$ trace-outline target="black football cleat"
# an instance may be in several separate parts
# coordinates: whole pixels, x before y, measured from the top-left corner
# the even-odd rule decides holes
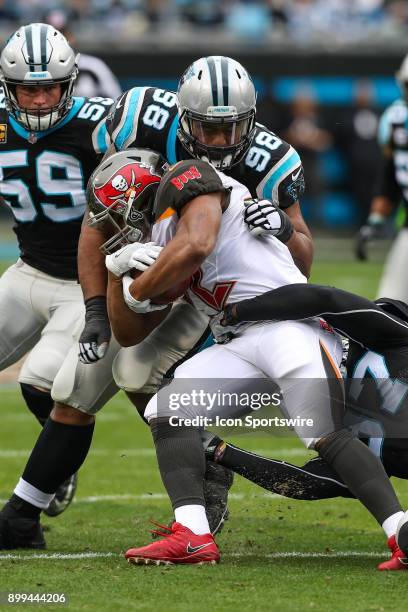
[[[41,526],[38,519],[15,516],[6,516],[3,510],[0,514],[0,550],[8,550],[24,548],[27,549],[45,549],[46,545]]]
[[[211,533],[213,535],[219,534],[224,526],[225,521],[228,520],[229,514],[227,503],[228,503],[228,492],[233,483],[233,472],[221,465],[207,460],[205,476],[203,482],[206,511]]]
[[[64,512],[71,503],[74,497],[76,491],[78,478],[77,473],[75,473],[58,487],[55,496],[48,506],[43,512],[50,517],[55,517]]]

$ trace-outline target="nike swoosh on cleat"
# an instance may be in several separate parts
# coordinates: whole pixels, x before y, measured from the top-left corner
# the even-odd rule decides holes
[[[301,170],[301,169],[300,167],[296,173],[292,173],[292,180],[294,181],[299,177]]]
[[[212,544],[212,542],[211,542],[201,545],[195,547],[191,546],[190,542],[189,542],[186,549],[188,554],[191,554],[196,552]]]

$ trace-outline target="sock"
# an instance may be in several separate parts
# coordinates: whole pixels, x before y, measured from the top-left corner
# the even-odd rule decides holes
[[[78,470],[86,458],[92,439],[94,427],[94,423],[85,426],[69,425],[61,423],[48,419],[32,451],[22,476],[23,480],[34,488],[45,494],[54,494],[58,486]]]
[[[182,426],[171,426],[167,420],[159,422],[157,420],[151,423],[151,429],[156,451],[161,477],[174,509],[186,505],[194,505],[205,506],[203,490],[203,480],[206,466],[204,453],[199,432],[196,428]]]
[[[205,507],[201,505],[192,504],[190,505],[185,505],[177,507],[174,511],[175,513],[175,520],[192,531],[195,535],[202,535],[210,533],[210,529],[205,510]]]
[[[43,427],[50,414],[54,404],[50,391],[44,391],[36,388],[31,385],[23,383],[20,383],[21,391],[27,406]]]
[[[340,477],[350,490],[370,512],[381,526],[387,518],[403,510],[396,496],[395,492],[380,460],[371,452],[369,448],[356,438],[346,429],[342,429],[335,432],[322,439],[316,444],[316,448],[322,458]]]
[[[396,534],[397,529],[400,519],[404,516],[404,512],[399,511],[389,517],[382,523],[382,527],[387,537],[388,538]]]

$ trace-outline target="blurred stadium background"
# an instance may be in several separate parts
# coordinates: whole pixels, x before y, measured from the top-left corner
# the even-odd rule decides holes
[[[298,149],[304,163],[308,187],[302,207],[311,225],[327,229],[346,232],[357,228],[365,219],[378,169],[379,155],[376,139],[378,118],[384,108],[400,95],[394,74],[407,50],[408,2],[399,0],[151,0],[0,0],[0,43],[4,42],[18,25],[32,21],[50,21],[55,27],[73,32],[77,50],[99,56],[111,67],[124,90],[136,85],[151,85],[174,89],[181,74],[192,60],[202,55],[217,54],[231,55],[243,64],[254,78],[258,92],[258,119],[287,139]]]

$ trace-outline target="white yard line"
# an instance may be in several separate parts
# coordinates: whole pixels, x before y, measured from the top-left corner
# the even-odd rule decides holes
[[[149,448],[117,449],[105,449],[91,448],[90,455],[101,456],[112,456],[117,454],[125,456],[155,456],[155,448]],[[274,450],[273,448],[260,448],[258,449],[249,449],[250,452],[266,456],[271,456],[298,457],[307,457],[309,452],[305,449],[299,448],[278,448]],[[12,458],[27,457],[31,451],[30,449],[7,449],[5,450],[0,450],[0,458]]]
[[[381,558],[381,552],[363,551],[314,552],[305,552],[290,551],[286,552],[278,552],[265,554],[252,552],[238,553],[226,553],[221,556],[224,558],[246,558],[250,557],[265,559],[272,559],[299,558],[303,559],[326,558]],[[121,554],[110,552],[87,552],[83,553],[35,553],[19,554],[11,553],[0,554],[0,561],[14,560],[18,560],[22,561],[35,559],[54,560],[74,560],[115,557],[122,558]]]
[[[167,494],[161,493],[151,493],[135,494],[125,493],[123,494],[115,494],[99,495],[83,497],[75,497],[72,503],[77,504],[90,504],[102,502],[117,501],[126,501],[163,500],[168,500]],[[258,498],[260,497],[270,499],[282,499],[280,495],[268,492],[261,492],[257,494],[229,493],[229,499],[234,500],[240,500]],[[6,503],[7,499],[0,499],[0,503],[2,504]]]

